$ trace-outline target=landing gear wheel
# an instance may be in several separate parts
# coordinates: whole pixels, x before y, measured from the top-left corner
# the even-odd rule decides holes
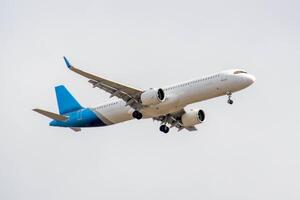
[[[139,111],[135,111],[132,113],[132,117],[139,120],[143,118],[142,112],[141,114]]]
[[[160,131],[164,133],[168,133],[169,131],[169,127],[165,125],[161,125],[160,127]]]
[[[228,98],[228,99],[227,103],[231,105],[233,104],[233,100],[231,100],[232,93],[230,92],[225,93],[227,94]]]

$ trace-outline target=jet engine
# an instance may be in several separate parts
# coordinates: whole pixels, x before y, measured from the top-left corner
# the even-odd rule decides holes
[[[182,115],[181,119],[183,126],[187,127],[196,125],[202,123],[205,119],[205,114],[203,110],[191,110]]]
[[[159,88],[160,89],[152,89],[151,87],[151,89],[144,91],[141,95],[141,101],[143,105],[156,105],[164,101],[165,99],[165,94],[163,90]]]

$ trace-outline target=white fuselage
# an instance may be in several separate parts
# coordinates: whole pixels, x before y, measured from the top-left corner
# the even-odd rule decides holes
[[[140,112],[143,113],[144,118],[151,118],[160,116],[175,112],[180,110],[186,106],[193,103],[202,101],[227,94],[228,92],[232,93],[243,89],[247,87],[252,84],[255,80],[254,76],[243,72],[244,73],[233,74],[239,70],[228,70],[215,74],[198,79],[188,81],[162,88],[164,91],[166,97],[164,101],[156,105],[150,106],[142,109]],[[98,117],[102,119],[107,125],[112,124],[118,123],[129,120],[133,119],[132,115],[133,109],[129,106],[125,106],[125,102],[121,100],[102,105],[95,108],[92,108]]]

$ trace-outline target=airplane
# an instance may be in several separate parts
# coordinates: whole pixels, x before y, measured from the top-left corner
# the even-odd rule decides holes
[[[84,71],[70,64],[67,58],[63,57],[66,65],[68,69],[88,79],[94,88],[98,88],[110,94],[110,98],[115,97],[120,99],[95,107],[83,107],[63,85],[55,87],[57,101],[59,114],[40,109],[34,109],[32,110],[51,119],[50,126],[71,128],[74,131],[81,131],[81,128],[107,126],[135,119],[139,120],[151,118],[162,123],[158,129],[164,133],[168,133],[171,127],[177,128],[178,131],[185,129],[189,131],[197,131],[196,125],[203,123],[205,120],[205,112],[201,109],[185,109],[187,105],[221,96],[227,96],[227,100],[228,104],[233,104],[231,97],[233,93],[248,87],[256,81],[254,76],[241,69],[234,69],[222,71],[218,73],[160,88],[153,88],[142,90],[128,86],[100,77]]]

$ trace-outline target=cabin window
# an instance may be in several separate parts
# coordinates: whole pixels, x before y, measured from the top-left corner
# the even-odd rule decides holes
[[[241,71],[235,71],[234,74],[243,74],[241,73],[247,74],[247,72],[243,71],[239,70]]]

